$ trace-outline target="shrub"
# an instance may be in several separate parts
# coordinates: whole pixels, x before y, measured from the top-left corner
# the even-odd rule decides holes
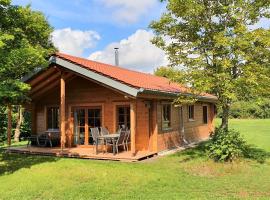
[[[24,139],[30,136],[31,134],[31,113],[27,111],[25,111],[23,115],[24,115],[24,120],[21,126],[20,131],[21,129],[20,139]]]
[[[0,105],[0,143],[6,140],[6,135],[7,119],[6,108]]]
[[[230,118],[258,118],[262,119],[266,118],[270,118],[270,99],[268,98],[263,98],[261,99],[255,99],[248,101],[241,101],[233,102],[231,106],[230,113],[229,111]],[[218,117],[222,117],[222,114],[220,109],[219,108]]]
[[[216,128],[215,132],[210,135],[210,141],[207,145],[207,152],[210,158],[214,159],[216,161],[222,161],[220,162],[227,161],[232,161],[240,157],[244,157],[244,152],[247,152],[247,145],[244,139],[241,137],[239,132],[234,130],[225,130],[220,128]]]

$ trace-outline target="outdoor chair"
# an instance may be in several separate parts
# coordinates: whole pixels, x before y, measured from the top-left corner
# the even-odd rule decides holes
[[[99,138],[100,134],[99,129],[97,128],[90,128],[90,130],[93,141],[93,148],[95,148],[95,146],[94,145],[99,144],[103,144],[104,146],[104,140]]]
[[[130,139],[130,130],[127,130],[125,136],[124,142],[126,147],[126,151],[128,151],[128,147],[131,142]]]
[[[128,129],[128,127],[123,124],[123,125],[120,126],[121,129],[125,131],[129,130]]]
[[[107,128],[103,127],[100,127],[100,135],[102,136],[109,135],[110,134]],[[107,141],[111,141],[112,140],[108,138],[106,139],[101,139],[103,140],[103,144],[106,146]],[[105,147],[106,152],[107,152],[107,148]]]
[[[43,147],[47,146],[48,142],[49,144],[49,146],[52,147],[52,142],[50,138],[49,138],[47,134],[41,133],[43,134],[38,134],[29,136],[28,139],[27,148],[29,145],[34,146]]]
[[[104,127],[100,127],[100,135],[102,136],[110,134],[109,133],[108,129]]]
[[[121,128],[120,131],[120,135],[116,141],[115,144],[117,155],[119,151],[119,146],[123,146],[124,150],[126,150],[125,145],[125,141],[124,141],[126,133],[126,131],[123,131]],[[113,141],[108,141],[107,140],[106,145],[111,146],[113,146]]]
[[[32,135],[28,137],[27,140],[28,140],[27,147],[30,146],[38,146],[39,145],[38,136],[38,135]]]

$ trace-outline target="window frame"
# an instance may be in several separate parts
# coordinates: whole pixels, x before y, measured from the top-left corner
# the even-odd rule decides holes
[[[169,102],[162,102],[161,107],[161,127],[162,131],[165,131],[172,130],[172,104]],[[163,118],[164,112],[164,106],[168,106],[170,112],[169,115],[169,121],[165,123],[168,123],[169,125],[165,127],[164,126],[164,116]]]
[[[85,137],[84,144],[79,144],[78,140],[79,138],[77,134],[76,136],[75,130],[75,126],[76,126],[75,122],[75,118],[74,114],[76,109],[82,109],[86,110],[91,109],[101,109],[100,118],[101,116],[101,125],[99,126],[104,126],[104,118],[105,114],[104,109],[104,103],[76,103],[74,104],[70,104],[68,105],[68,109],[69,117],[71,117],[72,118],[71,127],[72,134],[71,145],[80,146],[85,146],[92,145],[89,143],[89,139],[91,135],[88,124],[88,111],[84,113],[85,119],[85,124],[84,129],[85,127],[85,132],[84,139]],[[77,139],[74,138],[76,137]]]
[[[119,110],[120,108],[124,108],[124,114],[122,114],[124,117],[124,122],[125,128],[126,126],[129,130],[131,125],[130,114],[130,105],[126,105],[122,104],[124,105],[118,104],[120,105],[116,105],[116,129],[120,128],[119,127]],[[129,123],[128,122],[128,115],[129,117]],[[129,109],[129,113],[128,111]],[[128,123],[129,125],[128,127]]]
[[[48,106],[44,107],[46,108],[46,130],[59,130],[60,128],[60,107],[57,105],[53,106]],[[58,126],[57,128],[53,128],[49,126],[49,115],[50,117],[49,113],[49,109],[58,109],[58,114],[57,119],[58,123],[57,121]],[[51,125],[55,124],[54,122],[53,124],[53,119],[54,119],[52,115],[51,119],[52,121]]]
[[[188,117],[188,121],[195,121],[195,106],[193,103],[192,105],[188,105],[188,113],[187,111],[188,116],[186,117]],[[191,106],[193,109],[192,116],[189,114],[191,113],[190,110]]]
[[[209,114],[208,110],[208,106],[207,105],[203,105],[202,108],[202,118],[203,124],[208,124],[209,120],[208,114]],[[206,120],[205,122],[205,117],[204,108],[206,108]]]
[[[87,124],[89,129],[91,128],[102,127],[102,117],[103,119],[102,112],[102,107],[97,106],[95,107],[88,107],[84,109],[87,111]],[[92,119],[94,122],[94,126],[90,126],[89,120]],[[93,116],[89,116],[89,112],[90,110],[94,111],[94,115]],[[95,126],[97,125],[95,123],[98,121],[96,120],[99,120],[100,125]],[[99,116],[96,115],[96,111],[99,111]]]

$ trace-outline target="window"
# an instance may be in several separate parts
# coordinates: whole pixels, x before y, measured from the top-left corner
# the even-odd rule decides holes
[[[163,104],[162,107],[162,129],[165,130],[170,128],[171,126],[171,104]]]
[[[194,120],[194,105],[189,105],[188,108],[188,119],[190,120]]]
[[[91,128],[99,127],[103,126],[101,125],[102,123],[101,108],[90,108],[92,109],[87,109],[88,111],[88,127],[89,131],[87,132],[89,132],[88,143],[89,144],[93,145],[94,143],[91,133]]]
[[[207,106],[203,106],[203,123],[206,124],[208,123],[208,107]]]
[[[118,107],[117,108],[117,127],[123,127],[123,126],[129,129],[130,129],[130,107],[128,106],[120,106]]]
[[[86,133],[85,124],[85,109],[76,109],[74,113],[75,130],[74,140],[75,144],[78,144],[83,145],[85,142],[85,131]]]
[[[93,139],[91,133],[91,128],[99,127],[102,126],[102,108],[100,107],[76,107],[78,108],[74,108],[73,113],[74,111],[74,144],[79,145],[84,145],[93,144]]]
[[[100,127],[101,125],[101,109],[99,108],[95,108],[97,109],[88,109],[88,124],[89,128]]]
[[[48,107],[47,110],[47,129],[59,129],[59,107]]]

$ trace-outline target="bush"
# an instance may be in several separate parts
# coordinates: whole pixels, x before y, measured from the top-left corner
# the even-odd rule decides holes
[[[0,106],[0,143],[6,140],[6,135],[7,119],[6,108],[2,106]]]
[[[258,119],[270,118],[270,99],[266,98],[262,98],[264,99],[256,99],[248,101],[241,101],[233,102],[229,113],[230,118],[260,118]],[[222,113],[220,109],[219,108],[218,117],[222,117]]]
[[[238,158],[243,157],[245,152],[247,152],[247,145],[244,139],[241,137],[239,132],[234,130],[230,130],[226,131],[226,130],[220,128],[216,128],[215,132],[210,135],[210,141],[207,146],[207,152],[210,158],[214,159],[216,161],[222,161],[220,162],[227,161],[232,161]]]
[[[20,136],[20,140],[22,139],[24,140],[31,135],[31,114],[32,113],[25,111],[23,115],[24,115],[24,121],[21,126],[20,130],[21,132]]]

